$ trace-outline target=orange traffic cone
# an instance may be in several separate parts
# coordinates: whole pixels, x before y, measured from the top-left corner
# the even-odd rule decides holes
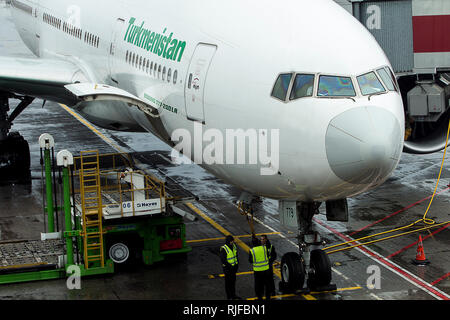
[[[412,262],[416,265],[422,266],[427,265],[430,263],[427,259],[426,259],[424,251],[423,246],[421,235],[419,235],[419,240],[417,250],[416,259]]]

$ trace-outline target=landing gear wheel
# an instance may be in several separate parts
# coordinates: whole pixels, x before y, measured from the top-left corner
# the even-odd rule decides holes
[[[308,287],[313,288],[327,286],[330,284],[332,276],[331,273],[331,263],[327,254],[323,250],[318,249],[311,251],[310,258],[310,266],[313,272],[309,273],[308,282]]]
[[[287,292],[293,292],[303,288],[305,277],[305,270],[302,259],[299,254],[293,252],[289,252],[282,256],[281,265],[281,274],[280,291]]]
[[[128,246],[123,243],[115,243],[110,247],[109,252],[109,256],[114,263],[120,264],[125,263],[128,259],[130,255],[130,251],[128,247]]]
[[[7,183],[11,182],[20,183],[29,183],[31,179],[30,168],[30,152],[28,143],[21,135],[16,132],[11,132],[6,140],[0,141],[0,183]]]

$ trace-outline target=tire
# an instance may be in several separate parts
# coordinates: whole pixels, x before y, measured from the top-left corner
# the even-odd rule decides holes
[[[115,235],[113,236],[105,237],[106,251],[105,253],[108,259],[112,260],[117,271],[132,271],[136,269],[141,263],[139,257],[143,247],[139,241],[139,238],[132,235]],[[126,259],[124,258],[123,260],[118,257],[113,256],[111,250],[119,249],[122,248],[128,251],[128,254],[124,252]]]
[[[326,286],[330,284],[331,280],[331,263],[327,254],[323,250],[317,249],[311,252],[310,259],[310,267],[314,270],[309,277],[310,285],[315,286]]]
[[[130,258],[130,250],[128,246],[124,243],[120,242],[117,242],[110,246],[108,251],[108,255],[109,257],[114,263],[119,264],[126,263]]]
[[[295,291],[303,288],[304,283],[305,279],[305,270],[302,259],[299,254],[293,252],[289,252],[282,256],[281,265],[281,275],[282,287],[287,291]]]
[[[0,142],[0,178],[2,182],[28,183],[31,179],[30,168],[30,155],[29,146],[26,140],[16,132],[12,132],[6,140]]]

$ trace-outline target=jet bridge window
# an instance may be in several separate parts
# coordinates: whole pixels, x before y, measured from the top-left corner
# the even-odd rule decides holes
[[[289,74],[280,74],[277,79],[274,86],[272,91],[271,96],[286,102],[286,98],[293,74],[291,73],[287,73]]]
[[[352,97],[356,96],[356,92],[353,85],[352,81],[350,77],[330,76],[320,76],[318,92],[318,97]]]
[[[357,80],[361,90],[362,95],[368,95],[386,92],[386,91],[382,84],[374,72],[370,72],[368,73],[357,77]]]
[[[310,97],[313,95],[314,87],[314,83],[315,77],[314,75],[306,74],[296,74],[294,83],[290,96],[290,100],[293,100],[298,99],[304,97]]]

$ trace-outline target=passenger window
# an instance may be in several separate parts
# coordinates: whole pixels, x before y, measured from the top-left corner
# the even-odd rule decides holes
[[[158,80],[161,76],[161,65],[159,65],[158,70]]]
[[[377,72],[380,77],[390,92],[391,91],[396,91],[394,83],[392,81],[391,77],[387,71],[383,68],[379,69],[378,68]]]
[[[154,75],[156,78],[157,72],[157,63],[155,63],[154,66]]]
[[[368,95],[386,92],[386,91],[382,84],[374,72],[371,72],[357,77],[357,80],[361,90],[362,95]]]
[[[177,70],[175,70],[173,76],[173,84],[176,84],[177,82],[177,78],[178,74]]]
[[[318,96],[323,97],[343,97],[348,96],[352,97],[357,95],[356,94],[352,81],[350,77],[328,76],[320,76],[318,92]]]
[[[283,101],[287,100],[286,99],[288,89],[292,78],[292,74],[291,73],[287,74],[280,74],[274,86],[271,96],[272,96]]]
[[[170,83],[171,79],[172,71],[170,67],[168,70],[167,78],[167,82]]]
[[[162,80],[165,81],[166,69],[166,67],[164,67],[162,73]]]
[[[310,97],[313,95],[314,87],[314,81],[315,77],[314,75],[302,74],[296,74],[294,83],[290,96],[290,100],[293,100],[304,97]]]

